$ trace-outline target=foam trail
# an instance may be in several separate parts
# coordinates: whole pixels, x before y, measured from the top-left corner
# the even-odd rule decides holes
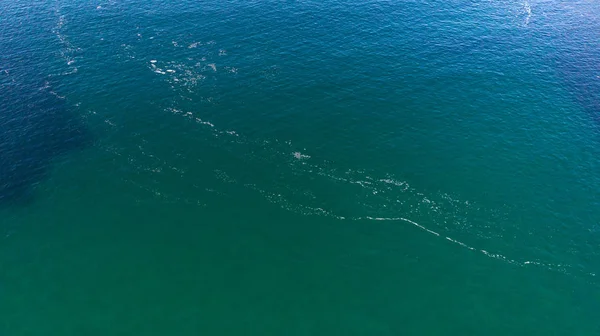
[[[374,217],[366,216],[368,217],[364,217],[364,218],[369,220],[386,221],[403,221],[411,224],[431,234],[436,236],[440,236],[440,234],[425,227],[411,220],[404,218],[400,217],[394,218],[390,218]],[[358,218],[359,220],[363,218],[359,218]]]
[[[543,264],[538,262],[524,262],[522,263],[508,258],[502,254],[492,253],[482,249],[480,250],[470,246],[462,242],[447,236],[443,236],[439,233],[429,229],[422,225],[409,219],[401,217],[386,218],[382,217],[372,217],[368,216],[364,217],[356,218],[356,220],[360,220],[365,219],[369,220],[386,221],[402,221],[408,223],[421,229],[433,235],[438,237],[442,237],[451,242],[469,250],[473,251],[477,251],[491,258],[498,259],[512,264],[516,264],[522,266],[532,264],[544,266],[549,267],[550,265]]]
[[[549,270],[558,271],[565,274],[572,274],[567,270],[577,271],[570,265],[545,263],[538,261],[533,261],[529,260],[521,261],[509,258],[506,256],[498,253],[494,253],[483,249],[478,249],[462,242],[447,236],[444,236],[439,233],[429,229],[409,219],[401,217],[393,217],[389,218],[381,217],[372,217],[368,216],[366,217],[362,217],[354,218],[354,220],[364,220],[391,221],[403,221],[419,228],[437,237],[443,237],[448,241],[458,245],[471,251],[474,251],[482,254],[489,258],[496,259],[511,264],[522,267],[533,266],[543,267]],[[595,273],[584,272],[586,274],[595,277]]]
[[[525,25],[526,27],[529,23],[531,18],[532,12],[531,7],[528,1],[524,1],[523,6],[524,9],[526,14],[527,14],[525,21]]]

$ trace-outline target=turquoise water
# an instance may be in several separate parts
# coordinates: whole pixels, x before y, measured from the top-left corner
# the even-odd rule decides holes
[[[600,5],[593,2],[523,1],[212,1],[32,1],[28,3],[0,0],[0,335],[599,335],[600,287],[600,64]]]

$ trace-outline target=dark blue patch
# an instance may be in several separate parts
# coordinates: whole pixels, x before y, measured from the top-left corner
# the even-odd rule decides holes
[[[90,134],[82,121],[72,109],[52,91],[54,85],[47,74],[60,72],[56,62],[60,54],[54,47],[61,48],[56,32],[60,19],[55,11],[47,11],[47,3],[18,4],[10,5],[6,3],[4,15],[0,23],[0,192],[0,206],[28,203],[34,199],[35,186],[48,176],[50,165],[61,155],[81,148],[90,142]]]
[[[558,59],[558,68],[567,87],[574,97],[591,116],[595,121],[600,122],[600,54],[597,50],[571,49],[562,57]]]
[[[35,83],[30,77],[26,80],[19,80],[20,76],[13,75],[8,71],[2,70],[0,85],[0,99],[2,103],[0,107],[0,206],[28,203],[33,200],[33,192],[34,186],[47,177],[50,165],[57,157],[70,151],[82,148],[90,139],[89,134],[80,119],[69,110],[65,102],[57,97],[51,90],[47,82]]]

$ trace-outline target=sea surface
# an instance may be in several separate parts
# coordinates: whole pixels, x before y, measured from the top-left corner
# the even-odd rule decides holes
[[[105,335],[600,335],[600,2],[544,0],[420,0],[174,1],[0,0],[0,336]]]

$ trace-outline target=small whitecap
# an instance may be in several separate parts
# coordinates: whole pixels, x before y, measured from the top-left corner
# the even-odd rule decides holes
[[[303,154],[300,152],[294,152],[293,155],[295,158],[301,160],[305,159],[309,159],[311,157],[308,155]]]

